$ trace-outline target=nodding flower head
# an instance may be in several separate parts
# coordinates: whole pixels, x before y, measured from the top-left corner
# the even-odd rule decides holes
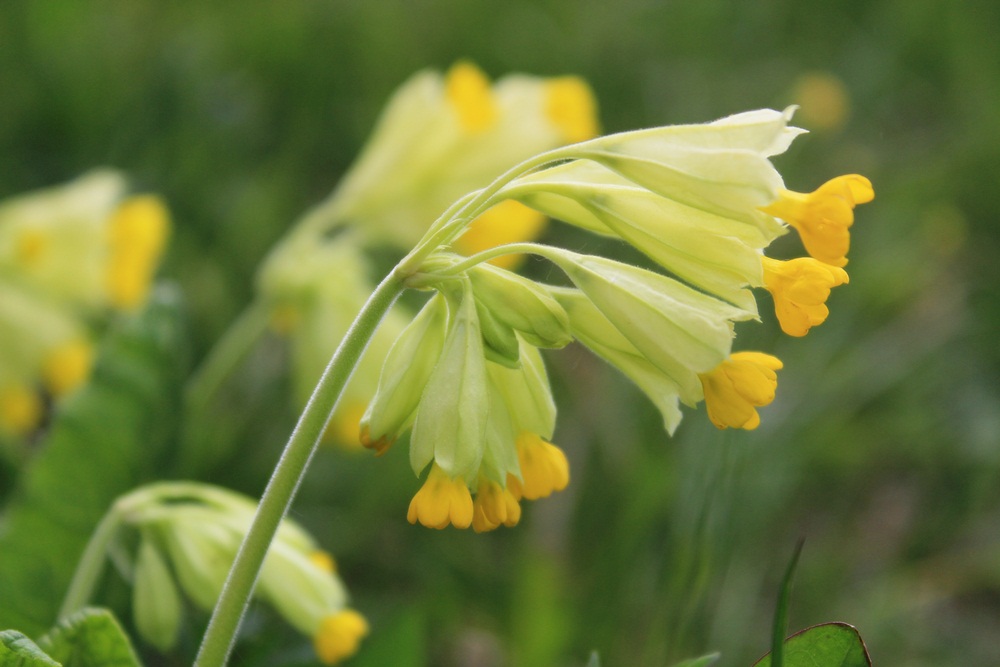
[[[124,525],[138,531],[140,538],[134,581],[133,612],[140,635],[162,651],[175,646],[184,608],[178,597],[183,593],[199,608],[213,609],[236,553],[254,515],[257,505],[247,497],[216,487],[197,483],[167,482],[141,488],[116,501],[116,510]],[[364,617],[348,607],[348,595],[328,553],[319,549],[312,537],[290,519],[284,519],[265,558],[255,594],[272,605],[288,623],[313,640],[318,657],[329,665],[353,655],[368,629]]]
[[[860,176],[836,179],[811,195],[790,194],[769,158],[784,151],[802,131],[787,124],[794,109],[749,111],[706,124],[657,128],[583,140],[531,159],[496,182],[455,202],[401,267],[407,285],[436,292],[388,353],[377,391],[362,422],[363,440],[380,454],[411,427],[409,459],[416,474],[431,470],[410,506],[409,519],[434,528],[471,526],[479,532],[521,520],[520,501],[541,498],[566,487],[570,479],[568,456],[552,442],[556,412],[538,348],[559,348],[576,339],[618,368],[653,400],[671,434],[682,419],[680,404],[695,406],[704,399],[710,420],[720,428],[754,429],[761,421],[757,410],[774,400],[780,360],[760,352],[732,352],[737,323],[760,319],[754,289],[765,288],[773,294],[778,319],[785,332],[799,337],[826,318],[829,289],[848,281],[838,264],[848,249],[815,242],[834,221],[851,222],[853,205],[872,199],[870,184]],[[522,240],[543,215],[628,244],[648,256],[663,272]],[[552,286],[512,274],[512,256],[537,255],[558,267],[572,286]],[[477,131],[487,133],[483,83],[464,70],[457,85]],[[781,262],[764,256],[767,246],[795,226],[813,257]],[[574,120],[581,136],[592,131]],[[569,82],[559,95],[574,96]]]

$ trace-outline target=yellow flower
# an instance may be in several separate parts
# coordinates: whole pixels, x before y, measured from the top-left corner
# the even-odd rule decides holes
[[[163,201],[156,196],[145,195],[126,199],[116,210],[109,223],[109,241],[110,247],[107,270],[107,287],[110,301],[113,306],[123,309],[134,309],[145,301],[155,271],[166,244],[169,228],[169,215]]]
[[[543,214],[514,200],[505,200],[479,216],[454,243],[455,250],[468,256],[497,246],[536,239],[545,228],[547,220]],[[523,255],[501,255],[491,261],[490,264],[509,269],[516,267],[523,260]]]
[[[540,152],[597,134],[596,101],[584,80],[575,77],[545,78],[515,74],[493,82],[471,62],[459,62],[445,73],[422,71],[403,84],[389,101],[365,147],[330,199],[318,210],[313,231],[327,225],[352,224],[369,239],[410,250],[440,213],[462,195],[483,187],[512,166]]]
[[[460,125],[466,132],[476,133],[489,129],[497,120],[497,105],[493,95],[489,79],[474,65],[464,60],[454,64],[447,73],[445,79],[445,97],[458,117]]]
[[[776,371],[782,368],[782,362],[774,356],[758,352],[738,352],[711,371],[700,375],[704,391],[706,408],[711,421],[717,428],[743,428],[749,430],[755,429],[761,423],[756,408],[768,405],[773,401],[777,384]]]
[[[17,385],[10,385],[0,388],[0,430],[16,436],[24,435],[32,431],[40,423],[43,410],[43,405],[37,393],[26,387]]]
[[[830,312],[826,304],[832,288],[849,282],[848,273],[841,268],[824,263],[812,258],[799,258],[788,261],[780,261],[762,256],[765,287],[773,296],[776,315],[783,331],[790,336],[804,336],[810,328],[824,322]]]
[[[481,478],[474,503],[473,528],[477,533],[492,530],[502,524],[509,527],[516,525],[519,521],[521,516],[521,509],[516,498],[509,488],[505,488],[493,481]]]
[[[562,491],[569,484],[569,467],[567,458],[562,450],[533,433],[524,432],[517,438],[516,446],[521,472],[521,481],[512,475],[508,475],[507,486],[514,498],[523,498],[533,500],[546,497],[555,491]]]
[[[574,76],[552,78],[545,83],[545,113],[549,120],[562,131],[564,140],[568,143],[575,143],[596,137],[600,129],[597,122],[597,105],[591,88],[582,78]]]
[[[875,195],[869,179],[859,175],[845,175],[829,180],[812,193],[803,193],[781,190],[778,199],[760,210],[783,220],[798,231],[804,245],[810,255],[824,263],[839,267],[846,265],[850,241],[849,229],[853,223],[855,206],[871,201]]]
[[[357,652],[361,639],[369,633],[369,627],[367,621],[361,614],[351,609],[344,609],[323,619],[314,640],[314,647],[317,655],[324,664],[331,665],[351,656]]]
[[[84,175],[69,183],[13,198],[0,204],[0,267],[16,276],[20,282],[54,302],[93,310],[109,306],[122,309],[134,309],[145,301],[152,279],[165,246],[170,222],[166,207],[159,198],[149,195],[124,198],[126,185],[121,175],[113,171],[99,170]]]
[[[42,373],[46,388],[57,398],[70,392],[81,384],[88,378],[93,360],[93,346],[85,340],[73,340],[61,345],[49,353],[48,357],[45,361]]]
[[[411,524],[421,523],[424,527],[443,529],[450,525],[464,529],[471,525],[473,517],[473,501],[466,483],[460,478],[451,478],[434,463],[424,484],[413,498],[409,506],[407,518]]]

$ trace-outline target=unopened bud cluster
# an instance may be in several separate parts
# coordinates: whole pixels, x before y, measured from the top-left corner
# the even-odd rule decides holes
[[[137,490],[118,500],[113,511],[123,526],[138,532],[139,540],[133,568],[133,611],[136,628],[144,639],[164,652],[177,645],[184,614],[182,594],[198,608],[210,611],[215,605],[238,550],[254,516],[256,503],[241,495],[210,485],[183,482],[154,484]],[[255,595],[275,608],[288,623],[312,639],[318,656],[325,664],[333,664],[355,653],[368,628],[365,618],[347,606],[348,596],[331,557],[319,548],[311,536],[292,521],[284,519],[264,561]]]

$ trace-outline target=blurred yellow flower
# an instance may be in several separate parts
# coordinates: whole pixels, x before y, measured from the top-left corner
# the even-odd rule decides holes
[[[792,95],[793,103],[798,106],[798,118],[807,128],[819,130],[832,130],[843,126],[850,114],[850,97],[844,82],[837,76],[829,72],[808,72],[799,77],[794,84]]]
[[[361,639],[369,633],[369,627],[367,621],[361,614],[351,609],[347,609],[323,618],[314,640],[314,647],[317,655],[324,664],[331,665],[350,657],[357,652]]]

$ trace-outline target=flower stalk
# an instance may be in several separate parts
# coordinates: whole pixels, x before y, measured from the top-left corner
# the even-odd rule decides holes
[[[269,546],[282,519],[287,512],[343,389],[382,318],[402,291],[403,283],[398,270],[388,275],[376,289],[343,340],[323,374],[288,441],[272,476],[262,496],[252,524],[244,539],[211,618],[194,664],[198,667],[220,667],[226,663],[239,626],[248,604]]]

